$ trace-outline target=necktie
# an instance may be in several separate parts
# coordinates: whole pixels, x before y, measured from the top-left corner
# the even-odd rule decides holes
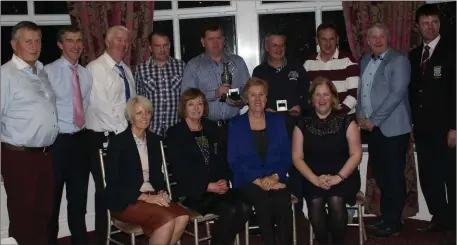
[[[72,89],[73,109],[74,119],[75,123],[78,128],[82,128],[84,125],[85,121],[84,116],[83,103],[80,85],[78,72],[76,67],[72,66],[69,67],[72,71]]]
[[[425,45],[424,48],[425,49],[423,53],[422,58],[421,66],[422,72],[424,72],[426,67],[426,64],[428,60],[430,55],[429,51],[430,47],[427,45]]]
[[[121,75],[124,81],[125,90],[125,94],[126,102],[130,97],[130,90],[129,85],[125,72],[124,67],[123,69],[122,65],[116,64],[115,66],[118,68],[121,73]]]

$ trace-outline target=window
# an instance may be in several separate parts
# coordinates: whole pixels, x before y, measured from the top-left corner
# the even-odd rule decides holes
[[[314,12],[306,12],[302,13],[272,14],[263,14],[259,15],[259,36],[260,60],[262,61],[266,58],[266,54],[264,46],[264,41],[267,34],[273,32],[282,32],[288,37],[286,43],[286,56],[291,59],[304,63],[305,59],[316,52],[315,32],[316,28]]]
[[[172,5],[171,1],[154,1],[154,10],[168,10],[172,9]]]
[[[232,2],[228,1],[178,1],[178,8],[189,8],[208,7],[226,6],[230,6]]]
[[[165,20],[163,21],[154,21],[153,26],[153,30],[159,30],[167,34],[170,40],[170,56],[174,56],[175,51],[173,33],[173,24],[172,20]]]
[[[265,4],[278,3],[282,3],[297,2],[303,2],[301,1],[262,1],[261,4]]]
[[[4,15],[27,15],[28,11],[27,10],[27,2],[25,1],[1,1],[1,14]]]
[[[62,26],[41,26],[42,36],[42,43],[41,54],[39,60],[41,62],[45,65],[50,63],[56,60],[61,56],[61,52],[56,43],[57,38],[56,34]],[[2,37],[1,35],[2,41],[1,48],[2,52],[1,57],[1,63],[2,65],[10,60],[12,56],[13,52],[10,44],[12,27],[10,26],[1,26]]]
[[[34,1],[35,13],[36,14],[68,14],[68,10],[67,3],[66,1]]]
[[[235,16],[228,16],[224,17],[203,18],[195,19],[184,19],[179,21],[180,29],[181,53],[181,58],[186,62],[205,51],[201,44],[201,31],[208,20],[216,22],[220,24],[223,30],[224,36],[225,38],[224,47],[227,53],[237,53],[236,42],[235,20]]]
[[[339,35],[339,49],[345,51],[350,52],[350,49],[348,40],[343,11],[323,11],[322,14],[322,22],[325,23],[332,23],[336,26],[338,35]]]

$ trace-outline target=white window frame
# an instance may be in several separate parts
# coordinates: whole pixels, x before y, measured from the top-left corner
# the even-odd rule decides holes
[[[260,0],[254,1],[246,0],[230,1],[230,5],[226,6],[210,7],[188,8],[178,9],[178,0],[172,0],[172,8],[168,10],[158,10],[154,11],[154,21],[172,20],[173,23],[174,47],[175,52],[173,56],[179,59],[182,57],[181,52],[180,33],[179,20],[210,17],[235,16],[237,54],[244,58],[248,67],[251,72],[260,63],[259,56],[259,38],[258,15],[263,14],[297,13],[302,12],[314,12],[316,25],[315,28],[322,23],[322,11],[327,11],[342,10],[342,1],[311,1],[280,3],[262,4]],[[28,11],[28,15],[1,15],[0,20],[1,26],[12,26],[23,20],[29,20],[41,25],[70,25],[71,23],[69,14],[59,15],[51,15],[53,14],[39,15],[34,13],[34,1],[27,1]],[[428,1],[435,3],[438,1]]]

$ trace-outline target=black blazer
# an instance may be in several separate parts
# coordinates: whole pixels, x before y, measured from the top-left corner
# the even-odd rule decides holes
[[[206,165],[203,157],[193,134],[187,124],[184,120],[168,129],[166,143],[167,141],[167,157],[171,167],[174,178],[177,182],[176,193],[176,197],[189,197],[195,200],[199,200],[207,191],[207,187],[210,182],[215,182],[220,179],[231,180],[233,175],[228,166],[225,155],[225,150],[221,144],[221,130],[215,123],[207,119],[202,119],[203,130],[203,134],[208,138],[211,156],[209,164]]]
[[[105,158],[105,165],[106,181],[107,185],[104,192],[107,208],[113,211],[120,211],[124,209],[130,204],[134,204],[141,194],[140,189],[144,181],[140,157],[130,126],[125,131],[111,138],[108,147],[107,155]],[[146,136],[148,153],[149,169],[149,181],[156,191],[165,190],[166,186],[164,182],[164,176],[161,169],[162,163],[160,144],[160,137],[146,130]]]
[[[423,75],[420,67],[422,55],[423,44],[415,48],[409,52],[409,57],[411,65],[411,81],[409,87],[409,92],[410,104],[412,111],[412,120],[415,132],[437,133],[441,134],[456,128],[456,55],[456,48],[455,43],[450,43],[442,36],[426,65],[426,69]]]

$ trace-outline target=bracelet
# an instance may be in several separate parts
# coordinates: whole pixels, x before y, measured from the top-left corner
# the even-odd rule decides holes
[[[336,175],[342,179],[343,182],[346,178],[344,176],[339,173]]]

